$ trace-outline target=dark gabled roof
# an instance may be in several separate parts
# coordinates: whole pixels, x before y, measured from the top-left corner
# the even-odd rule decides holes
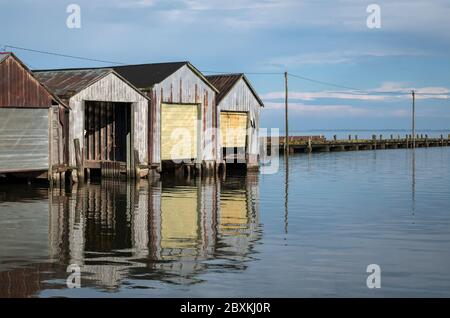
[[[149,89],[155,85],[160,83],[177,71],[182,67],[186,65],[188,67],[210,87],[218,94],[218,91],[216,87],[209,82],[205,76],[188,61],[181,62],[158,63],[118,66],[113,67],[114,70],[132,83],[132,84],[141,89]]]
[[[34,72],[31,71],[14,53],[10,52],[0,52],[0,63],[3,63],[6,59],[10,57],[14,59],[25,70],[32,78],[36,80],[41,87],[53,98],[54,102],[55,102],[61,105],[66,108],[69,108],[66,103],[65,103],[61,100],[57,94],[56,94],[47,86],[41,81],[39,79]]]
[[[216,99],[216,103],[219,104],[222,99],[228,94],[240,79],[243,79],[257,100],[261,107],[265,106],[262,101],[252,86],[249,81],[243,73],[238,73],[236,74],[222,74],[206,76],[209,82],[213,85],[218,89],[220,93],[218,94]]]
[[[134,85],[139,88],[142,89],[150,88],[156,84],[161,82],[168,77],[185,65],[189,62],[173,62],[171,63],[163,63],[147,64],[133,65],[117,66],[113,68],[115,71],[124,77]]]
[[[48,87],[57,95],[64,99],[68,99],[113,71],[112,69],[80,69],[78,70],[65,70],[43,71],[35,71],[35,76]]]

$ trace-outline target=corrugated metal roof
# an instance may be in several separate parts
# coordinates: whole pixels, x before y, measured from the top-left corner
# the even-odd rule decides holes
[[[242,78],[246,83],[253,94],[260,104],[261,106],[265,106],[262,101],[246,77],[243,73],[239,73],[235,74],[222,74],[206,76],[207,80],[219,90],[219,94],[217,96],[216,100],[217,104],[227,95],[238,81]]]
[[[66,70],[44,71],[35,71],[34,73],[37,78],[45,85],[57,95],[65,99],[69,98],[91,85],[113,71],[112,69],[80,69],[78,70]]]
[[[218,75],[206,76],[209,82],[215,86],[219,91],[219,93],[216,98],[216,102],[219,103],[229,92],[236,83],[242,78],[243,74],[221,74],[223,75]]]

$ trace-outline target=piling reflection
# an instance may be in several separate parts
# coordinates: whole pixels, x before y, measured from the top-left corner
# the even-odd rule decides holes
[[[255,243],[260,237],[258,214],[258,174],[230,177],[220,182],[214,178],[199,180],[174,180],[133,183],[104,180],[97,184],[93,183],[75,188],[69,194],[59,189],[52,189],[45,193],[48,197],[48,257],[43,264],[36,262],[27,265],[30,275],[20,273],[21,277],[29,277],[34,287],[28,291],[9,293],[21,297],[32,296],[47,288],[65,288],[66,267],[70,264],[80,265],[83,286],[113,291],[130,284],[139,289],[140,282],[147,286],[149,282],[159,283],[190,284],[202,282],[201,274],[211,271],[243,270],[252,258]],[[12,283],[5,280],[13,271],[0,267],[0,285],[12,287]],[[18,254],[7,256],[11,259],[24,257]],[[49,275],[38,275],[43,269]],[[12,205],[21,204],[13,199]],[[50,284],[46,281],[50,278],[54,281]]]

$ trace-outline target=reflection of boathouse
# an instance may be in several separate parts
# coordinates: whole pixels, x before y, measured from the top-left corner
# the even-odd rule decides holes
[[[132,184],[118,181],[104,180],[99,184],[92,184],[74,189],[70,195],[55,193],[50,197],[50,246],[52,255],[65,264],[80,264],[84,279],[108,289],[115,289],[127,278],[163,281],[180,284],[190,284],[198,281],[197,275],[208,269],[208,265],[203,261],[213,259],[222,253],[227,253],[226,259],[248,260],[247,255],[252,253],[253,242],[259,238],[257,229],[258,219],[257,197],[258,193],[257,175],[249,174],[246,178],[230,179],[221,184],[213,178],[179,183],[163,182]]]

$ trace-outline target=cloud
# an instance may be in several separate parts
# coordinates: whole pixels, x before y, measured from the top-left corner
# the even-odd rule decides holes
[[[411,99],[411,91],[416,90],[416,99],[435,99],[446,100],[450,99],[450,89],[445,87],[408,87],[406,83],[396,82],[385,82],[380,87],[372,89],[367,89],[368,93],[350,90],[346,91],[332,91],[328,90],[309,92],[297,92],[295,91],[289,92],[289,99],[294,100],[313,101],[323,99],[346,100],[375,101],[387,101]],[[269,101],[273,100],[282,99],[286,96],[283,91],[277,91],[275,92],[271,92],[261,95],[262,99]]]
[[[366,95],[350,91],[346,92],[325,91],[309,92],[297,92],[293,91],[289,93],[289,99],[311,101],[321,99],[333,99],[354,100],[377,101],[382,101],[388,96],[378,95]],[[262,95],[263,100],[268,100],[281,99],[285,97],[285,93],[280,91],[281,92],[272,92]]]
[[[400,109],[401,110],[395,110],[371,109],[346,105],[311,105],[299,103],[289,103],[289,113],[291,114],[309,117],[365,117],[409,117],[410,115],[409,111]],[[270,111],[284,111],[284,103],[268,102],[265,105],[265,110]]]
[[[141,8],[152,7],[159,1],[157,0],[135,0],[127,1],[122,0],[117,2],[117,6],[120,8]]]
[[[296,66],[305,65],[341,64],[344,63],[354,63],[363,60],[375,58],[409,57],[414,57],[425,56],[428,54],[424,51],[407,49],[403,50],[393,49],[387,49],[383,50],[355,50],[347,51],[349,50],[328,52],[320,52],[306,53],[294,55],[276,57],[269,59],[266,63],[266,65],[285,68],[288,66],[291,68]]]

